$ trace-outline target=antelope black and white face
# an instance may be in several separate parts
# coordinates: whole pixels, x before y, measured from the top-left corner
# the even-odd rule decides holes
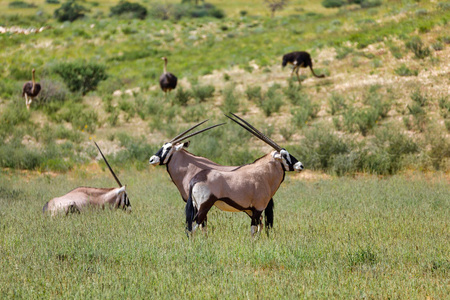
[[[117,204],[117,208],[121,208],[124,210],[131,211],[131,205],[127,194],[125,190],[125,186],[124,186],[118,190],[118,194],[119,200]]]
[[[284,149],[283,149],[279,151],[281,152],[274,151],[272,155],[274,158],[282,163],[286,171],[294,171],[299,172],[303,170],[304,168],[303,164],[296,159],[295,157],[288,153],[288,151]]]
[[[179,151],[185,147],[188,147],[189,143],[189,142],[173,145],[172,143],[168,142],[163,145],[163,147],[158,150],[149,160],[149,164],[156,166],[157,165],[164,165],[168,163],[170,159],[174,152],[175,151]]]

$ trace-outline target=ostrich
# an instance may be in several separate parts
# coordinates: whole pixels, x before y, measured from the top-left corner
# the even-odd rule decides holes
[[[324,78],[325,76],[324,74],[320,75],[316,75],[313,69],[312,64],[311,57],[309,53],[308,52],[300,51],[296,51],[284,55],[283,57],[282,64],[283,69],[287,64],[291,64],[294,65],[291,75],[291,78],[295,70],[299,83],[300,81],[299,74],[299,68],[305,68],[309,67],[311,70],[313,75],[318,78]]]
[[[23,86],[22,97],[25,97],[28,111],[33,100],[39,93],[41,89],[41,85],[40,84],[35,82],[35,69],[32,69],[32,81],[30,81],[26,82]]]
[[[162,60],[164,60],[164,73],[161,75],[159,80],[161,89],[167,94],[167,93],[176,88],[177,84],[177,77],[171,73],[167,71],[167,58],[162,56]]]

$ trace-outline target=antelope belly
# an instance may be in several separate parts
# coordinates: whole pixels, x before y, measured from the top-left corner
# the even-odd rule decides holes
[[[223,211],[233,212],[237,212],[241,211],[237,209],[222,201],[218,200],[219,201],[216,201],[214,205],[218,208]]]

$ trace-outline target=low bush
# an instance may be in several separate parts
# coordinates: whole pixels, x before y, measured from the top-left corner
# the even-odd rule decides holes
[[[276,92],[282,87],[278,84],[272,84],[274,85],[270,86],[267,92],[263,98],[258,102],[258,105],[263,111],[267,118],[268,117],[273,113],[274,113],[278,112],[283,104],[282,94],[280,92]]]
[[[324,6],[326,8],[338,8],[346,4],[344,0],[325,0],[321,2],[322,6]]]
[[[412,70],[408,68],[405,64],[402,64],[400,67],[394,70],[397,75],[402,76],[418,76],[419,71],[417,70]]]
[[[72,22],[76,20],[77,19],[84,17],[85,13],[89,11],[88,9],[87,9],[83,6],[78,4],[76,0],[70,0],[65,3],[61,5],[62,6],[54,11],[54,16],[59,22],[63,22],[67,21]]]
[[[368,8],[380,6],[382,3],[382,1],[380,0],[361,0],[360,2],[360,6],[363,8]]]
[[[100,81],[107,79],[106,68],[104,65],[99,64],[91,62],[80,61],[68,62],[63,62],[56,65],[53,70],[56,74],[60,75],[71,92],[81,92],[84,96],[87,92],[96,90],[97,87]]]
[[[53,80],[45,79],[40,82],[40,83],[43,88],[40,93],[38,99],[38,103],[42,105],[43,104],[47,104],[51,102],[59,101],[63,102],[70,97],[70,93],[66,86],[61,82]]]
[[[123,149],[115,153],[112,160],[112,164],[123,167],[131,165],[135,167],[139,170],[142,170],[148,167],[148,162],[149,154],[155,153],[158,149],[159,146],[153,146],[147,143],[146,139],[144,136],[137,138],[132,137],[127,134],[123,132],[122,133],[118,133],[116,137],[119,141],[120,146],[124,148]]]
[[[260,86],[248,86],[245,92],[246,95],[248,100],[251,101],[255,101],[257,102],[261,101],[262,97],[261,88]]]
[[[239,110],[240,103],[235,90],[235,86],[234,84],[230,84],[226,86],[222,92],[223,99],[223,103],[222,104],[221,109],[223,113],[227,114],[231,112],[236,114]]]
[[[188,102],[192,97],[192,93],[188,90],[186,90],[181,86],[177,88],[174,96],[172,101],[175,104],[183,106],[187,106]]]
[[[90,133],[94,133],[98,122],[98,116],[96,112],[91,109],[85,109],[84,105],[80,103],[70,102],[66,102],[66,104],[51,118],[55,121],[59,122],[64,121],[72,123],[73,128],[82,131],[86,131]]]
[[[23,1],[13,1],[8,4],[9,9],[10,8],[34,8],[38,7],[36,5],[32,3],[28,3]]]
[[[202,102],[206,101],[206,99],[213,97],[215,91],[215,87],[212,85],[197,85],[192,88],[192,92],[193,96],[197,101],[198,102]]]
[[[345,98],[341,95],[337,94],[333,92],[331,96],[328,101],[329,107],[330,107],[329,111],[331,115],[334,115],[346,109],[347,106],[345,102]]]
[[[138,3],[134,3],[122,0],[117,4],[117,5],[110,8],[111,13],[109,14],[112,16],[120,16],[130,18],[137,18],[142,20],[146,18],[147,14],[147,10],[145,7]]]
[[[429,48],[423,44],[423,43],[420,37],[416,36],[415,36],[405,43],[406,48],[410,50],[414,53],[416,58],[420,59],[424,59],[426,57],[430,56],[431,52]]]

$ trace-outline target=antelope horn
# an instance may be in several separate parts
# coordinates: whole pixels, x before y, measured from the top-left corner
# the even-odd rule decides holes
[[[99,151],[105,162],[113,176],[116,181],[119,185],[121,187],[123,186],[114,172],[106,159],[96,142],[94,140],[94,143]]]
[[[176,143],[184,140],[188,138],[203,132],[208,130],[225,124],[226,123],[220,123],[222,124],[217,124],[206,128],[190,134],[175,141],[171,141],[172,143]]]
[[[248,131],[278,151],[281,151],[282,149],[280,146],[273,141],[258,130],[250,124],[238,116],[232,113],[231,114],[246,124],[248,126],[246,126],[242,124],[236,120],[226,115],[224,115]]]
[[[209,119],[205,120],[201,122],[187,130],[181,133],[175,137],[170,141],[171,143],[182,137],[184,135],[195,128],[201,125],[207,121],[209,121],[207,120]]]

